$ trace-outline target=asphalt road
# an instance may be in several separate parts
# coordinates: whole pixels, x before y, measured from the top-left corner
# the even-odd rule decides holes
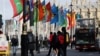
[[[74,49],[70,49],[68,46],[67,52],[67,56],[100,56],[100,53],[96,51],[86,51],[80,52]],[[36,53],[36,51],[34,56],[46,56],[46,55],[48,51],[47,49],[43,50],[45,49],[42,49],[41,53]],[[16,56],[22,56],[20,55],[21,53],[22,52],[18,51]],[[14,56],[12,54],[12,52],[10,56]],[[51,52],[51,56],[53,55]],[[30,54],[28,55],[30,56]]]

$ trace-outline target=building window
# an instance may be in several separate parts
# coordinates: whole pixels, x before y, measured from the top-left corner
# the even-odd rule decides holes
[[[88,12],[85,12],[85,17],[88,17]]]
[[[93,12],[93,17],[97,16],[96,15],[96,12]]]

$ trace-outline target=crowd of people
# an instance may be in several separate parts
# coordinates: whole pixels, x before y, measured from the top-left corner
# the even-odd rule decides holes
[[[53,48],[54,54],[56,56],[61,56],[59,55],[66,56],[66,49],[69,44],[69,34],[70,33],[66,32],[66,28],[64,27],[63,26],[62,31],[58,31],[56,34],[56,32],[52,33],[54,32],[50,32],[50,36],[49,40],[50,44],[50,48],[48,53],[47,56],[50,56],[51,51]]]
[[[50,56],[51,51],[53,50],[53,54],[57,56],[62,56],[60,55],[64,56],[68,55],[66,53],[66,49],[70,42],[69,33],[67,32],[65,27],[61,27],[63,28],[61,30],[63,31],[54,32],[50,32],[50,36],[48,38],[46,37],[44,38],[44,42],[42,39],[38,40],[39,46],[38,44],[39,48],[42,46],[46,46],[44,47],[49,48],[49,50],[47,54],[47,56]],[[34,51],[36,48],[36,38],[34,34],[33,35],[31,28],[27,33],[27,37],[26,35],[27,39],[27,42],[26,40],[23,42],[21,40],[21,43],[24,43],[28,44],[26,48],[25,45],[21,44],[22,45],[21,47],[22,49],[26,49],[28,50],[24,50],[28,52],[29,50],[30,55],[33,56],[34,56]],[[13,56],[16,56],[17,51],[19,43],[17,42],[19,42],[18,37],[16,34],[12,36],[10,40],[11,40],[11,45],[13,53]],[[9,41],[9,37],[6,33],[7,41]],[[39,50],[38,50],[39,52],[41,51]]]

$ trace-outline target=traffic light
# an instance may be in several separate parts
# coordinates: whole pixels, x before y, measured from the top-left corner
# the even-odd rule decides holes
[[[1,29],[3,24],[2,19],[2,15],[0,15],[0,27]]]

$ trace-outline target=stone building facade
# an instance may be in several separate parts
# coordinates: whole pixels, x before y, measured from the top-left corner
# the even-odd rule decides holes
[[[96,0],[95,2],[92,2],[92,0],[71,0],[72,6],[72,10],[73,10],[77,13],[81,14],[82,16],[82,18],[95,18],[97,21],[100,28],[100,0]],[[70,6],[69,7],[70,9]]]

